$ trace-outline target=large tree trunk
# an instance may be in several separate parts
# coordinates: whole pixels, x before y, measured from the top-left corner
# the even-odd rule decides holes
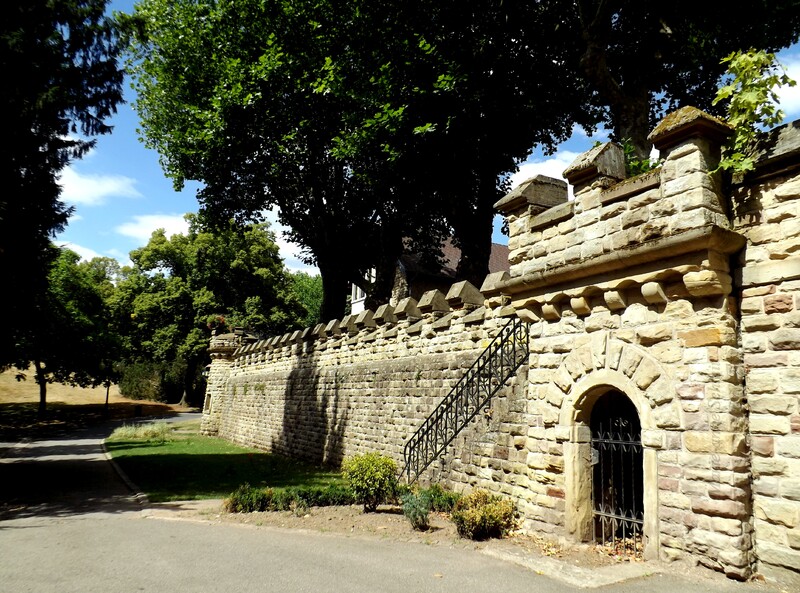
[[[621,142],[626,140],[633,148],[635,157],[641,160],[648,159],[653,145],[646,139],[650,132],[650,93],[646,90],[642,90],[633,95],[626,96],[625,100],[611,106],[612,121],[617,139]]]
[[[39,418],[44,418],[46,411],[46,401],[47,381],[46,372],[41,362],[37,360],[34,364],[36,372],[36,381],[39,387],[39,398],[38,411],[37,413]]]
[[[341,320],[345,313],[345,308],[347,301],[348,292],[350,288],[348,278],[342,271],[341,267],[337,266],[334,262],[330,263],[326,262],[318,261],[319,268],[323,286],[323,297],[320,316],[322,324],[335,319]]]
[[[457,280],[466,280],[479,289],[489,272],[489,260],[491,252],[494,211],[493,205],[498,198],[496,174],[484,171],[482,178],[476,205],[473,209],[466,207],[450,219],[454,231],[454,235],[457,245],[461,250],[461,256],[456,272]]]
[[[179,406],[188,407],[194,400],[194,378],[197,366],[196,361],[187,361],[187,365],[183,380],[183,387],[181,400],[179,402]]]
[[[376,265],[375,274],[375,280],[368,289],[365,304],[365,309],[374,311],[380,306],[389,302],[392,295],[398,261],[402,254],[403,246],[402,238],[399,232],[392,228],[390,229],[383,229],[384,233],[382,244]]]

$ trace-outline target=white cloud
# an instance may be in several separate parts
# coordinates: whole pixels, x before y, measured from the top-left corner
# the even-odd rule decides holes
[[[67,203],[89,206],[103,205],[109,197],[141,197],[140,193],[135,189],[136,180],[122,175],[106,175],[84,174],[78,172],[72,167],[68,167],[62,173],[59,180],[62,187],[61,199]]]
[[[153,215],[144,215],[134,216],[133,221],[126,222],[116,227],[115,231],[120,234],[129,237],[134,238],[142,244],[146,244],[155,230],[162,228],[165,230],[167,237],[177,234],[184,234],[188,233],[188,224],[183,214],[155,214]]]
[[[61,244],[60,247],[68,249],[75,252],[80,256],[83,261],[88,261],[96,257],[102,257],[99,253],[90,248],[79,245],[71,242],[66,242],[68,243]]]
[[[786,116],[785,121],[789,122],[794,120],[800,118],[800,54],[795,54],[781,61],[786,69],[788,76],[797,82],[798,84],[792,87],[784,86],[776,90],[779,98],[780,108],[785,112]]]
[[[520,166],[518,171],[511,176],[510,181],[512,189],[524,181],[537,175],[544,175],[558,179],[564,179],[562,173],[575,159],[580,154],[572,151],[562,150],[547,158],[531,161],[527,161]]]
[[[581,125],[574,125],[572,131],[572,136],[585,138],[603,143],[609,142],[609,131],[602,126],[600,126],[590,135]]]

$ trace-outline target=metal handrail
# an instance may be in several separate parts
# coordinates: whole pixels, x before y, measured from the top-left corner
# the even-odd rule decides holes
[[[516,372],[529,355],[529,325],[519,318],[513,318],[503,328],[465,373],[459,381],[408,441],[404,448],[405,473],[409,484],[413,483],[426,468],[438,457],[442,455],[453,440],[461,431]]]

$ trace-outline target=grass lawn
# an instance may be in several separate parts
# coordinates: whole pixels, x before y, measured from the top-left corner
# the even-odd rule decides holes
[[[260,487],[284,488],[302,486],[322,486],[345,483],[339,472],[256,450],[235,445],[221,439],[199,435],[199,422],[169,424],[167,440],[145,440],[122,436],[112,436],[106,443],[109,452],[131,480],[145,492],[152,502],[217,498],[225,498],[244,482]]]

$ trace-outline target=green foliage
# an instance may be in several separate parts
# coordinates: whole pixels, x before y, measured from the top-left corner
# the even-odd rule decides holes
[[[431,499],[428,493],[423,490],[418,492],[409,492],[401,497],[402,508],[404,516],[408,519],[412,526],[415,530],[424,531],[428,530],[430,526],[430,522],[429,517],[431,509]]]
[[[323,291],[322,278],[318,275],[310,275],[304,272],[291,273],[292,285],[292,292],[305,310],[306,314],[300,323],[305,327],[313,327],[322,321],[321,314],[321,309],[323,297]]]
[[[291,276],[283,268],[273,236],[267,224],[237,225],[230,222],[225,228],[209,231],[195,215],[187,215],[189,229],[186,234],[167,237],[163,229],[154,232],[148,244],[130,253],[135,267],[122,270],[120,280],[110,300],[114,315],[114,329],[123,337],[125,363],[122,382],[123,392],[134,397],[175,401],[197,402],[202,388],[201,371],[206,362],[208,341],[212,330],[241,325],[258,332],[278,334],[298,327],[304,310],[292,292]]]
[[[727,64],[729,81],[717,91],[713,104],[726,103],[727,121],[734,127],[734,133],[725,148],[720,164],[716,170],[729,170],[738,178],[755,168],[755,156],[760,130],[774,127],[782,122],[784,114],[778,107],[778,97],[775,89],[781,86],[793,86],[797,83],[789,77],[773,53],[752,49],[745,52],[739,51],[731,53],[722,60],[722,64]]]
[[[343,475],[354,494],[357,502],[363,504],[365,512],[373,512],[395,492],[397,483],[397,469],[395,461],[389,457],[376,452],[372,452],[346,458],[342,465]]]
[[[659,161],[648,158],[641,159],[637,156],[636,149],[629,138],[625,138],[622,142],[623,151],[627,177],[634,177],[650,171],[660,166]]]
[[[186,369],[185,361],[177,360],[171,363],[147,361],[124,363],[120,364],[118,385],[120,393],[126,397],[137,400],[145,400],[166,402],[180,399],[184,386]],[[192,378],[193,383],[199,383],[201,370],[197,368],[196,376]]]
[[[478,489],[458,500],[451,514],[451,520],[455,523],[459,536],[475,540],[482,540],[494,537],[501,537],[514,528],[516,519],[516,512],[512,501],[497,495],[492,495],[484,490]]]
[[[117,64],[119,49],[113,22],[105,16],[106,0],[31,0],[6,5],[0,24],[0,73],[3,83],[0,93],[0,106],[8,116],[4,126],[4,140],[0,149],[0,177],[3,181],[0,196],[0,273],[4,287],[9,287],[3,298],[4,327],[0,335],[0,368],[13,363],[26,368],[31,359],[19,348],[22,342],[53,340],[53,334],[33,336],[31,322],[45,306],[49,270],[59,253],[50,240],[63,230],[72,211],[59,197],[61,192],[58,176],[70,162],[83,156],[94,144],[93,136],[111,132],[106,122],[122,99],[122,73]]]
[[[110,381],[115,374],[112,367],[112,361],[118,347],[113,334],[108,328],[109,312],[103,297],[103,288],[95,277],[79,261],[79,255],[67,249],[59,249],[49,273],[45,292],[36,298],[37,311],[26,322],[25,331],[18,333],[15,348],[16,366],[21,370],[27,369],[31,361],[36,370],[35,379],[40,388],[40,414],[44,414],[46,403],[46,385],[54,382],[80,386],[96,386]]]
[[[274,491],[270,489],[252,487],[248,482],[240,486],[228,497],[223,501],[223,509],[229,513],[242,513],[261,512],[270,510],[275,500]]]
[[[430,499],[431,510],[438,512],[443,512],[448,513],[452,511],[461,496],[460,494],[452,491],[446,490],[439,484],[435,483],[424,491]]]
[[[224,509],[230,513],[241,513],[271,511],[287,511],[300,512],[314,506],[347,506],[355,503],[354,495],[348,488],[335,484],[322,487],[302,487],[281,489],[273,488],[255,488],[245,483],[224,500]]]

